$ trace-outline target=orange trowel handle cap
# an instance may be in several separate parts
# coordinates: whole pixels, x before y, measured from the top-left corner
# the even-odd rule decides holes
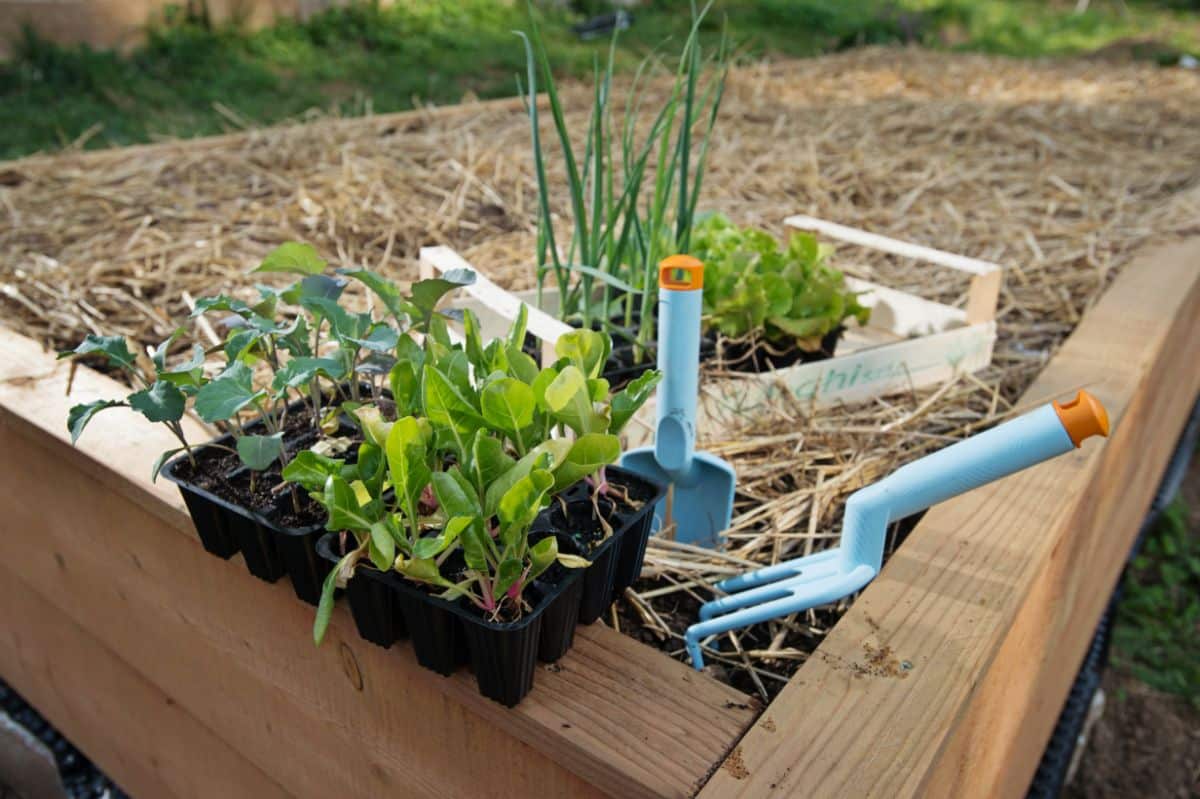
[[[1110,428],[1109,418],[1106,411],[1100,401],[1087,391],[1080,390],[1074,399],[1065,403],[1053,402],[1053,406],[1068,434],[1076,447],[1080,446],[1083,440],[1094,435],[1108,436]]]
[[[659,287],[677,291],[699,290],[703,288],[703,265],[697,258],[687,255],[672,255],[662,260],[659,264]]]

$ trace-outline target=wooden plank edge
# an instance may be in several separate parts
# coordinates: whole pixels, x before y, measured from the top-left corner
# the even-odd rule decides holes
[[[992,796],[1024,797],[1082,662],[1117,583],[1144,518],[1200,390],[1200,369],[1192,369],[1184,381],[1171,381],[1181,361],[1196,355],[1188,343],[1200,342],[1200,282],[1192,287],[1192,300],[1164,338],[1164,347],[1123,418],[1152,420],[1153,427],[1127,424],[1113,434],[1138,442],[1129,446],[1140,458],[1106,459],[1098,471],[1112,491],[1091,493],[1078,504],[1066,528],[1093,534],[1062,537],[1046,560],[960,720],[949,737],[921,789],[923,795],[954,797],[970,792]],[[1113,452],[1120,448],[1120,441],[1113,440]],[[1200,262],[1199,246],[1193,256]]]
[[[58,729],[68,731],[71,741],[92,760],[101,764],[120,787],[135,796],[200,799],[206,796],[281,798],[291,795],[178,703],[70,617],[58,610],[4,563],[0,567],[0,603],[9,618],[0,630],[0,673]],[[207,793],[179,763],[198,762],[215,778],[214,793]],[[130,748],[140,753],[130,758]]]
[[[195,533],[176,489],[168,484],[152,484],[129,461],[149,462],[157,451],[174,441],[161,426],[150,425],[125,409],[115,409],[97,417],[78,447],[71,447],[65,428],[66,406],[103,396],[120,396],[124,388],[107,377],[85,367],[77,368],[70,398],[64,396],[70,366],[56,361],[35,342],[0,326],[0,423],[50,451],[65,462],[74,462],[102,484],[194,539]],[[616,778],[611,766],[622,757],[616,753],[599,753],[576,743],[552,712],[535,697],[510,711],[479,695],[469,674],[461,673],[452,681],[443,681],[447,694],[482,716],[512,728],[519,739],[553,758],[566,757],[565,765],[603,789],[643,795],[636,782]],[[622,685],[621,668],[649,656],[678,678],[689,682],[696,704],[689,712],[700,713],[704,707],[721,708],[730,743],[719,748],[723,751],[751,724],[757,711],[756,702],[745,695],[608,628],[581,628],[575,657],[595,657],[605,651],[613,687]],[[691,779],[696,784],[704,778],[699,770]],[[43,388],[50,396],[38,395]]]
[[[916,782],[907,782],[902,786],[905,790],[897,790],[897,786],[883,787],[876,784],[870,794],[891,796],[917,794],[916,785],[922,785],[934,791],[944,784],[944,777],[938,776],[943,762],[948,763],[954,754],[972,750],[972,742],[986,748],[987,744],[972,739],[968,736],[962,738],[966,743],[956,743],[957,736],[964,736],[973,720],[979,733],[994,741],[994,729],[980,725],[979,719],[987,717],[994,721],[996,713],[989,717],[981,711],[972,710],[974,699],[980,694],[974,689],[967,702],[963,703],[952,727],[945,730],[937,748],[924,768],[915,777]],[[756,789],[736,785],[738,780],[746,779],[752,776],[746,767],[744,745],[757,745],[756,739],[763,739],[765,725],[770,723],[770,734],[775,732],[771,711],[776,708],[777,701],[768,707],[758,725],[747,733],[723,766],[701,792],[702,797],[724,797],[729,795],[750,796],[760,796],[774,793],[775,789],[783,786],[773,783],[764,788],[759,780],[755,781]],[[841,639],[857,641],[872,632],[878,632],[877,622],[870,618],[868,608],[879,604],[877,600],[885,594],[883,588],[889,568],[885,565],[884,574],[866,589],[848,613],[843,617],[814,657],[808,662],[815,665],[823,660],[820,656],[829,642]],[[1119,302],[1118,294],[1135,279],[1154,282],[1153,263],[1155,259],[1163,256],[1162,247],[1143,254],[1139,259],[1143,274],[1137,275],[1137,264],[1130,265],[1102,300],[1100,304]],[[783,696],[788,696],[793,703],[816,706],[815,702],[809,703],[804,701],[806,685],[809,691],[820,690],[820,683],[811,676],[808,664],[793,677]],[[1186,297],[1180,297],[1180,307],[1179,318],[1194,318],[1200,314],[1200,282],[1192,273],[1190,291]],[[967,678],[976,689],[985,683],[993,665],[999,662],[1004,663],[1001,643],[997,642],[991,656],[984,661],[974,677]],[[871,761],[859,764],[847,762],[848,753],[836,749],[822,751],[822,761],[837,764],[843,769],[861,767],[867,770],[878,758],[878,751]],[[1200,263],[1200,239],[1192,239],[1186,242],[1165,248],[1179,258],[1190,259],[1192,264]],[[1180,407],[1164,410],[1164,414],[1172,414],[1180,418],[1170,418],[1160,415],[1160,419],[1171,429],[1177,429],[1190,406],[1190,394],[1188,399],[1179,403]],[[1143,510],[1157,483],[1151,480],[1142,493],[1146,495],[1132,502],[1133,511],[1135,516]],[[912,534],[900,551],[905,553],[912,548],[911,544],[923,534],[931,517],[927,516]],[[1150,344],[1154,351],[1150,362],[1164,368],[1158,356],[1168,336],[1164,335]],[[1045,391],[1038,382],[1025,394],[1026,398],[1040,403],[1048,400],[1049,396],[1040,396]],[[1040,600],[1031,580],[1029,589],[1025,594],[1023,607],[1037,607]],[[792,763],[780,762],[775,764],[779,784],[790,775]],[[1045,692],[1048,702],[1056,698],[1061,701],[1063,695],[1059,685]],[[1073,470],[1078,470],[1078,466],[1060,462],[1056,470],[1069,473]],[[1016,651],[1018,638],[1008,638],[1004,644],[1009,652]],[[1037,761],[1026,758],[1022,766],[1031,772]],[[1125,530],[1125,539],[1120,546],[1130,541],[1137,529]],[[1009,628],[1011,632],[1019,617],[1019,613],[1014,611]],[[1099,470],[1099,461],[1094,456],[1091,460],[1093,473]],[[1199,376],[1194,368],[1191,376],[1193,389]],[[1051,373],[1060,353],[1043,374]],[[883,741],[878,741],[875,745],[882,748],[890,747]],[[1046,574],[1047,565],[1043,563],[1039,574]],[[1086,625],[1088,619],[1081,617],[1075,621]],[[966,503],[963,497],[951,502],[958,504]],[[1175,248],[1186,248],[1181,257]],[[1078,519],[1077,513],[1071,513],[1069,519]],[[818,732],[813,740],[822,740]],[[1045,470],[1048,465],[1044,463],[1039,469]],[[1124,416],[1125,406],[1123,402],[1121,410]],[[1092,627],[1087,627],[1089,639]],[[1167,448],[1164,458],[1170,456]],[[1069,669],[1069,674],[1073,677],[1074,671]],[[895,733],[902,738],[904,732]],[[1098,617],[1098,610],[1092,615]],[[1150,468],[1158,468],[1158,463]],[[1167,436],[1172,444],[1174,440]],[[1095,618],[1091,618],[1094,627]],[[1171,332],[1178,337],[1178,332]],[[729,775],[735,782],[730,782]]]

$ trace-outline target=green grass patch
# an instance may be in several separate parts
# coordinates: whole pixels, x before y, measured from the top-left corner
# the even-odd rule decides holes
[[[1200,709],[1200,535],[1189,529],[1187,508],[1179,499],[1167,509],[1161,522],[1148,538],[1125,579],[1124,594],[1118,610],[1113,642],[1113,661],[1116,666],[1156,689],[1183,697]]]
[[[19,41],[14,58],[0,65],[0,100],[11,123],[0,127],[0,159],[60,148],[86,136],[86,147],[123,145],[157,138],[213,134],[241,124],[264,125],[295,117],[313,108],[344,115],[403,110],[421,102],[454,103],[468,93],[487,98],[516,94],[516,75],[523,67],[523,50],[512,30],[529,28],[524,3],[500,0],[400,0],[386,8],[364,2],[324,12],[304,22],[286,20],[255,33],[183,17],[152,29],[147,42],[129,56],[50,44],[29,34]],[[1087,11],[1076,15],[1073,2],[1014,0],[717,0],[702,33],[704,47],[711,48],[726,23],[741,59],[764,56],[806,56],[862,44],[901,41],[1022,56],[1087,52],[1121,40],[1154,39],[1144,56],[1169,60],[1181,51],[1200,52],[1200,17],[1178,5],[1196,7],[1196,0],[1149,2],[1094,0]],[[652,51],[677,52],[687,34],[689,0],[655,0],[635,10],[635,25],[622,36],[615,69],[626,72]],[[569,10],[541,9],[546,47],[560,76],[588,74],[595,58],[604,58],[606,40],[581,42],[569,27],[582,16]]]

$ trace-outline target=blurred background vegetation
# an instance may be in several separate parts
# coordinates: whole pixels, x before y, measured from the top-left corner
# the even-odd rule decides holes
[[[268,124],[316,110],[345,116],[401,110],[422,102],[453,103],[467,96],[494,97],[514,94],[524,54],[512,30],[528,27],[527,6],[520,0],[399,0],[385,7],[364,1],[319,13],[303,22],[289,19],[253,32],[237,24],[212,24],[196,1],[178,8],[149,30],[146,42],[128,54],[51,44],[28,30],[14,45],[12,59],[0,64],[0,102],[10,123],[0,126],[0,159],[71,146],[94,148],[142,142],[161,137],[187,137]],[[707,35],[716,38],[725,19],[740,59],[813,55],[866,44],[907,43],[1018,56],[1052,56],[1099,52],[1107,57],[1147,59],[1174,65],[1183,54],[1200,55],[1200,0],[749,0],[716,0]],[[606,36],[584,41],[571,26],[611,10],[606,0],[576,0],[571,3],[538,3],[551,58],[564,74],[583,74],[607,44]],[[648,0],[633,8],[633,26],[620,37],[620,65],[627,69],[663,43],[683,40],[688,22],[688,0]]]

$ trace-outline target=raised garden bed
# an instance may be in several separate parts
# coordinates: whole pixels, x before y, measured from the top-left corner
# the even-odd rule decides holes
[[[1147,252],[1125,270],[1026,393],[1027,406],[1086,386],[1108,406],[1116,432],[1110,440],[933,508],[780,695],[759,714],[754,700],[603,626],[580,628],[574,650],[543,671],[527,700],[511,711],[478,695],[467,672],[445,678],[418,667],[408,644],[385,651],[360,640],[345,609],[335,612],[326,646],[313,650],[307,632],[311,611],[284,585],[269,586],[202,550],[173,485],[149,483],[147,468],[165,441],[121,411],[112,411],[72,450],[61,427],[68,405],[112,392],[111,380],[81,367],[65,397],[69,368],[15,333],[0,334],[0,451],[3,455],[0,597],[8,621],[0,630],[0,672],[133,795],[364,795],[384,791],[432,795],[516,794],[645,796],[814,795],[957,795],[981,791],[1018,796],[1029,782],[1070,681],[1200,384],[1193,343],[1200,338],[1200,243],[1193,241]],[[466,735],[472,743],[469,759],[444,742]]]

